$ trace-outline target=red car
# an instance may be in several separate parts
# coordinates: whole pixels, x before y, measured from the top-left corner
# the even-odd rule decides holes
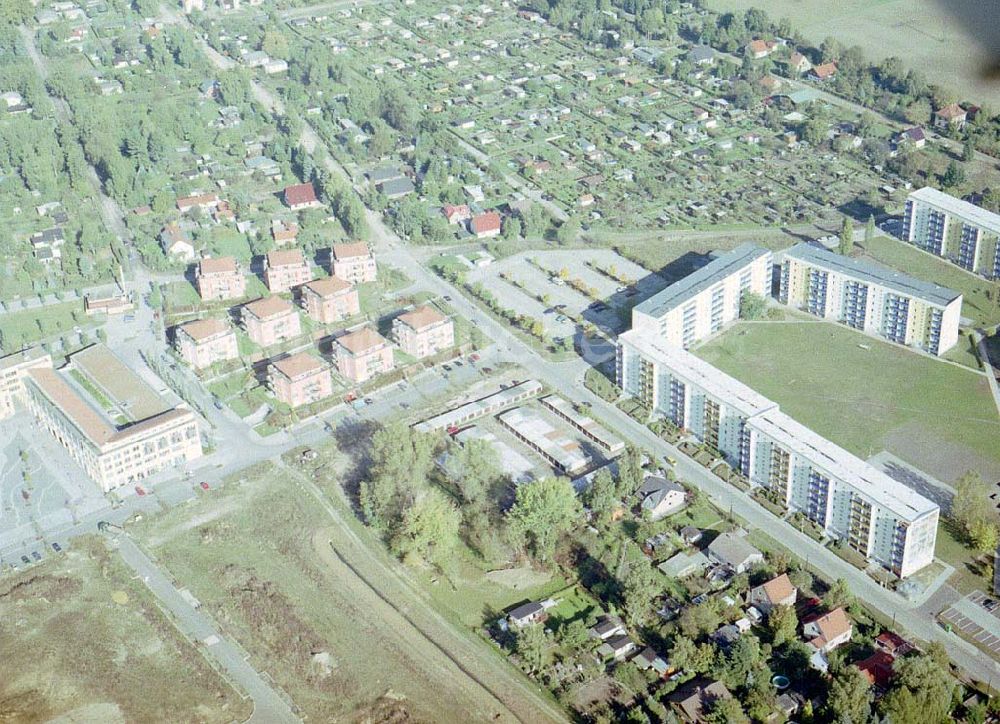
[[[204,490],[209,490],[210,488],[209,484],[205,481],[200,482],[200,487]]]
[[[480,355],[475,353],[470,356],[470,360],[473,362],[478,362],[480,359]]]
[[[146,492],[141,486],[137,485],[136,487],[135,485],[135,492],[140,496],[145,496]]]

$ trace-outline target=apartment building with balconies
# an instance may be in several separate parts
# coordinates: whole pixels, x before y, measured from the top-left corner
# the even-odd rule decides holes
[[[969,271],[991,279],[1000,278],[1000,215],[930,187],[924,187],[910,194],[905,204],[901,238],[927,252],[943,258]]]
[[[251,341],[263,347],[267,347],[282,341],[301,335],[301,323],[298,315],[290,302],[278,296],[270,296],[248,303],[241,308],[241,321]]]
[[[963,297],[959,292],[932,284],[873,263],[840,255],[803,242],[782,253],[779,296],[781,302],[824,318],[840,321],[853,328],[901,344],[918,348],[935,355],[941,355],[957,343]]]
[[[331,249],[331,275],[353,284],[358,284],[376,281],[377,277],[377,266],[375,260],[366,244],[359,242],[355,243],[348,243],[334,244]]]
[[[278,400],[294,408],[322,400],[333,394],[332,379],[329,366],[324,362],[310,354],[303,352],[273,361],[269,364],[269,384],[273,393]]]
[[[746,242],[733,250],[717,256],[709,263],[636,306],[632,312],[632,329],[659,336],[674,346],[687,348],[696,342],[720,331],[723,327],[739,318],[741,299],[747,292],[766,297],[770,296],[771,284],[772,252]]]
[[[400,315],[393,321],[393,337],[402,351],[418,359],[431,356],[454,346],[454,325],[453,321],[429,305],[424,305]]]
[[[202,319],[185,323],[175,328],[175,345],[183,360],[196,370],[205,369],[216,363],[236,359],[239,355],[236,333],[227,322],[219,319]]]
[[[246,295],[246,279],[240,266],[235,257],[229,256],[206,258],[200,260],[195,271],[196,284],[200,297],[205,301],[240,299]]]
[[[310,318],[322,324],[337,322],[360,313],[360,299],[357,289],[350,283],[336,277],[329,277],[310,281],[300,287],[300,303]]]
[[[342,376],[358,384],[362,383],[378,375],[391,371],[394,366],[393,350],[389,342],[370,327],[362,328],[334,339],[334,348],[338,371]]]
[[[285,292],[309,281],[312,275],[308,263],[299,249],[270,251],[267,255],[265,260],[264,281],[269,291],[273,294]]]

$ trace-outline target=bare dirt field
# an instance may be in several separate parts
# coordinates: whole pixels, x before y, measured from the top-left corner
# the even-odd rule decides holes
[[[822,0],[708,0],[707,7],[719,11],[742,12],[751,7],[763,9],[774,19],[786,18],[812,43],[817,45],[829,36],[848,46],[859,45],[868,58],[877,62],[888,56],[898,56],[909,67],[924,73],[929,81],[954,92],[958,98],[995,107],[1000,105],[1000,83],[981,74],[988,58],[968,30],[940,0],[839,0],[833,3]],[[952,2],[953,7],[973,7],[972,3]],[[986,21],[988,13],[985,3],[980,11],[982,20]]]
[[[183,638],[157,608],[144,586],[96,539],[87,539],[64,555],[0,582],[0,722],[150,722],[159,721],[218,722],[243,721],[249,716],[251,707],[207,662],[195,648]]]
[[[151,550],[180,583],[188,587],[232,639],[238,641],[250,654],[254,667],[272,677],[312,721],[548,721],[560,713],[546,701],[531,702],[531,691],[509,695],[523,685],[519,675],[481,641],[470,642],[423,608],[423,602],[395,584],[389,563],[374,558],[338,511],[303,487],[304,480],[285,467],[267,464],[244,472],[243,482],[232,482],[202,499],[194,510],[175,510],[143,523],[135,532],[143,542],[156,541]],[[205,521],[193,527],[179,524],[182,518]]]

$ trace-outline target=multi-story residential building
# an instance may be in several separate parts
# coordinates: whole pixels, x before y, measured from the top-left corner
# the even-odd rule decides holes
[[[902,233],[902,239],[927,252],[946,259],[967,270],[991,279],[1000,278],[1000,215],[944,193],[931,187],[926,187],[910,193],[905,206]]]
[[[29,409],[42,426],[63,445],[78,465],[106,492],[138,481],[163,469],[176,468],[203,455],[196,416],[183,405],[171,408],[145,383],[102,345],[94,345],[71,356],[65,368],[54,370],[47,355],[0,363],[2,371],[16,370],[16,375],[4,376],[5,389],[10,398]]]
[[[177,327],[175,331],[175,341],[179,354],[191,366],[196,369],[204,369],[217,362],[221,362],[237,358],[239,354],[236,334],[226,321],[218,319],[203,319],[188,322]]]
[[[763,486],[780,493],[788,508],[804,513],[832,537],[842,539],[868,558],[904,577],[924,567],[933,557],[939,506],[779,412],[778,405],[681,348],[670,345],[655,336],[632,330],[620,336],[617,363],[618,382],[625,392],[638,399],[655,414],[662,415],[717,450],[755,486]]]
[[[308,263],[299,249],[271,251],[266,255],[264,275],[264,280],[268,290],[274,294],[287,291],[310,280],[311,275]]]
[[[52,368],[52,361],[50,355],[44,352],[40,347],[32,348],[0,358],[0,420],[6,419],[14,414],[19,407],[26,407],[24,379],[30,370],[34,368]]]
[[[424,305],[398,316],[393,322],[393,335],[398,346],[406,353],[418,359],[430,356],[454,346],[454,324],[450,319],[429,305]]]
[[[779,299],[782,303],[803,309],[817,316],[840,321],[853,328],[902,344],[917,347],[935,355],[941,355],[957,343],[963,295],[955,291],[919,280],[876,264],[843,256],[802,242],[784,252],[781,266]]]
[[[756,486],[762,486],[775,492],[789,509],[803,513],[834,538],[842,539],[854,550],[905,578],[930,563],[933,559],[939,510],[936,504],[872,466],[825,439],[774,407],[748,419],[740,464],[743,474]]]
[[[372,282],[377,279],[377,265],[366,244],[360,242],[354,243],[333,244],[331,251],[331,275],[353,284]]]
[[[241,310],[241,319],[250,339],[257,344],[266,347],[302,334],[300,320],[292,304],[279,296],[269,296],[244,305]]]
[[[269,380],[270,386],[277,399],[294,408],[321,400],[333,394],[332,379],[328,365],[312,355],[303,352],[269,363]]]
[[[207,258],[200,260],[195,273],[197,287],[199,294],[204,301],[237,299],[246,296],[246,279],[241,268],[235,257],[228,256],[213,258]]]
[[[358,291],[353,285],[336,277],[329,277],[310,281],[300,287],[300,302],[311,319],[324,324],[336,322],[360,313],[360,303]]]
[[[739,317],[741,300],[744,294],[749,292],[765,297],[770,296],[772,257],[771,251],[746,243],[733,250],[717,257],[706,265],[633,308],[632,319],[633,329],[660,337],[670,344],[686,348],[718,331]]]
[[[759,394],[680,347],[673,346],[654,336],[632,330],[619,337],[617,372],[619,384],[626,393],[638,399],[655,415],[663,415],[680,428],[688,431],[720,452],[734,466],[739,460],[746,419],[765,410],[778,407],[776,403]]]
[[[388,341],[370,327],[364,327],[360,329],[337,338],[334,343],[338,371],[344,377],[356,383],[362,383],[375,376],[392,370],[394,366],[393,350]]]

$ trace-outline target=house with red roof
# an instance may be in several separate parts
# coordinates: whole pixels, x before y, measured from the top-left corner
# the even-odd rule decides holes
[[[311,182],[307,183],[292,185],[285,188],[283,194],[286,205],[293,210],[299,210],[313,208],[318,208],[322,205],[316,196],[314,188]]]
[[[833,78],[837,72],[837,66],[835,62],[829,62],[813,67],[811,73],[811,77],[816,80],[823,81]]]
[[[472,216],[470,208],[467,204],[454,205],[446,204],[442,208],[442,212],[449,224],[458,224],[469,220]]]
[[[935,127],[942,129],[956,128],[960,130],[965,126],[968,116],[966,110],[956,103],[952,103],[936,111],[934,115],[934,123]]]
[[[494,237],[500,234],[501,228],[501,217],[496,211],[490,211],[472,217],[469,223],[469,231],[479,239]]]

